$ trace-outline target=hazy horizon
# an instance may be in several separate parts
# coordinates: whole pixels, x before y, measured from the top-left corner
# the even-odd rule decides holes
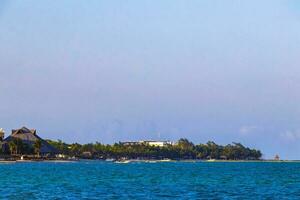
[[[272,158],[278,153],[282,159],[300,159],[300,69],[299,65],[300,39],[300,4],[297,0],[237,1],[195,1],[168,0],[159,2],[146,0],[112,1],[31,1],[10,1],[2,0],[0,4],[0,128],[4,128],[7,136],[12,129],[24,126],[37,129],[38,133],[42,138],[59,139],[68,142],[95,142],[110,143],[126,140],[160,139],[175,140],[186,138],[196,143],[205,143],[210,140],[220,144],[239,142],[247,146],[259,149],[263,152],[265,158]]]

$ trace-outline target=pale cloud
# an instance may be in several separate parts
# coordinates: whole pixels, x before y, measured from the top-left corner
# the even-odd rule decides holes
[[[285,132],[280,134],[280,138],[285,141],[288,142],[294,142],[300,140],[300,129],[292,131],[289,130]]]
[[[245,136],[250,134],[250,133],[255,131],[258,127],[256,126],[252,126],[246,125],[241,127],[240,127],[239,131],[240,135]]]

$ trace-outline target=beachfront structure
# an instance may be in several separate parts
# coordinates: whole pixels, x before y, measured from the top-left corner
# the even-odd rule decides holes
[[[125,142],[120,142],[120,144],[127,146],[139,145],[142,144],[138,141],[123,141]]]
[[[34,129],[29,129],[25,127],[23,127],[19,129],[13,129],[11,135],[4,139],[2,148],[3,146],[6,151],[9,151],[9,143],[15,140],[21,140],[23,144],[27,145],[28,147],[33,149],[36,142],[36,141],[40,141],[40,149],[39,153],[43,155],[52,154],[57,154],[58,152],[58,150],[51,145],[46,141],[41,138],[37,135],[37,131]]]
[[[173,145],[173,143],[169,141],[164,141],[148,140],[144,140],[140,141],[129,141],[121,142],[122,145],[128,145],[126,146],[135,145],[147,145],[151,146],[162,147],[170,145]]]
[[[172,142],[168,141],[161,141],[150,140],[146,141],[139,141],[142,143],[150,146],[163,147],[165,146],[172,145]]]

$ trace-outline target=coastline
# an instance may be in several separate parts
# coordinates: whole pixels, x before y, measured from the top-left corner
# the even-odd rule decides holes
[[[139,162],[148,163],[167,162],[175,162],[194,163],[201,163],[199,162],[208,163],[244,163],[242,162],[249,163],[287,163],[296,163],[300,162],[300,160],[216,160],[212,161],[208,160],[198,160],[194,159],[196,160],[131,160],[115,161],[115,163],[130,163]]]
[[[59,159],[55,160],[56,159],[46,160],[48,159],[42,160],[43,159],[39,160],[0,160],[0,164],[3,163],[26,163],[43,162],[64,163],[68,163],[84,161],[97,161],[111,163],[139,163],[159,163],[172,162],[193,163],[201,163],[199,162],[208,163],[239,163],[243,162],[248,163],[257,163],[261,162],[266,163],[293,163],[300,162],[300,160],[216,160],[212,161],[208,160],[173,160],[169,159],[155,160],[137,160],[133,159],[123,160],[118,160],[110,161],[95,159],[87,159],[67,160],[69,159],[63,160]]]
[[[0,160],[0,164],[4,164],[23,163],[46,162],[53,163],[72,163],[84,161],[97,161],[109,163],[125,164],[130,163],[168,163],[172,162],[193,163],[243,163],[299,163],[300,161],[300,160],[200,160],[194,159],[196,160],[190,159],[184,160],[178,160],[164,159],[158,160],[152,159],[154,160],[148,159],[150,160],[144,159],[138,159],[118,160],[112,160],[106,161],[108,160],[90,159],[37,159],[30,159],[26,160]]]

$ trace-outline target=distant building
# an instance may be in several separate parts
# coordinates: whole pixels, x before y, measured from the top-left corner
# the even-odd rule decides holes
[[[31,147],[33,147],[36,141],[40,139],[41,143],[40,153],[45,155],[46,154],[57,154],[58,152],[59,151],[47,142],[38,136],[36,130],[34,129],[29,129],[25,127],[23,127],[19,129],[13,129],[11,135],[4,139],[2,143],[2,148],[3,146],[6,151],[9,151],[9,142],[13,141],[14,139],[18,139],[22,140],[22,143],[27,145]]]
[[[278,156],[277,154],[274,158],[274,160],[278,161],[279,160],[280,160],[279,154]]]
[[[137,145],[147,145],[151,146],[162,147],[170,145],[173,145],[173,143],[169,141],[164,141],[148,140],[145,140],[141,141],[131,141],[119,142],[123,145],[129,145],[127,146]]]
[[[140,145],[140,142],[134,141],[126,141],[124,142],[120,142],[120,144],[127,146]]]
[[[160,141],[151,140],[147,141],[140,141],[141,143],[151,146],[162,147],[170,145],[172,145],[172,142],[168,141]]]

